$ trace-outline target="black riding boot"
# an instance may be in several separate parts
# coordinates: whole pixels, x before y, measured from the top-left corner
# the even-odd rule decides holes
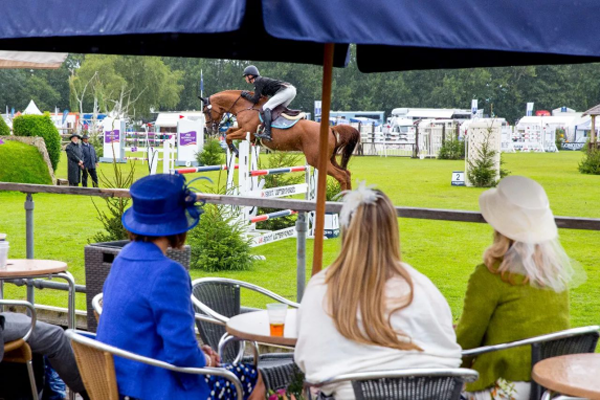
[[[269,109],[265,109],[263,115],[264,124],[264,128],[263,133],[259,134],[254,135],[258,137],[261,139],[270,141],[272,140],[271,127],[271,110]]]

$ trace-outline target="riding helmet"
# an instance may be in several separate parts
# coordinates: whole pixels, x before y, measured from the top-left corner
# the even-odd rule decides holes
[[[252,64],[244,69],[243,76],[245,77],[249,75],[255,76],[260,76],[259,70],[254,66]]]

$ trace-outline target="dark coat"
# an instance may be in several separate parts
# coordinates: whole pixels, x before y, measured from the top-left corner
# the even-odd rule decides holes
[[[288,83],[282,81],[261,76],[255,77],[254,84],[255,88],[254,92],[254,96],[250,95],[243,95],[241,96],[255,104],[259,101],[262,96],[266,96],[270,97],[274,95],[281,90],[291,85]]]
[[[83,153],[83,157],[84,165],[88,170],[95,169],[96,164],[100,161],[96,154],[95,148],[90,143],[86,144],[82,142],[81,147]]]
[[[67,145],[65,150],[67,154],[68,160],[68,179],[70,183],[76,184],[80,182],[81,168],[78,164],[81,161],[83,161],[83,154],[81,146],[72,142]]]

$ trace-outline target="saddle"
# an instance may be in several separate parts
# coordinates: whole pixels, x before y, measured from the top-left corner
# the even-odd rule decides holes
[[[282,117],[291,120],[297,120],[305,118],[305,113],[300,110],[292,110],[287,108],[280,105],[272,110],[272,119],[274,122],[277,118]]]
[[[271,115],[272,120],[271,127],[278,129],[288,129],[292,127],[300,120],[306,118],[306,114],[299,110],[291,110],[283,106],[279,106],[272,110]],[[262,112],[258,115],[262,124],[264,121]],[[264,127],[263,123],[260,127]]]

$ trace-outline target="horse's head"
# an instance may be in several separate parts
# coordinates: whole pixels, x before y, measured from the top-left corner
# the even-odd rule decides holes
[[[209,135],[214,135],[218,134],[220,123],[222,119],[224,111],[221,110],[221,107],[212,105],[210,96],[206,98],[202,97],[200,98],[203,104],[203,113],[205,117],[205,124],[207,131]]]
[[[210,135],[214,135],[218,134],[219,128],[222,122],[224,114],[236,114],[236,105],[241,98],[241,91],[226,91],[224,92],[220,92],[206,98],[200,97],[203,104],[203,112],[205,116],[205,123],[207,130]]]

